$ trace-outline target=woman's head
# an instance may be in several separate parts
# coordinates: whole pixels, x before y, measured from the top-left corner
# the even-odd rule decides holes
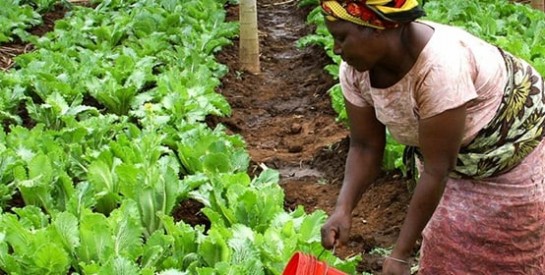
[[[342,57],[343,60],[359,71],[365,71],[374,67],[388,52],[400,35],[399,29],[404,25],[415,20],[424,14],[415,0],[396,0],[392,1],[386,0],[322,0],[321,5],[326,18],[326,25],[334,40],[334,52]]]

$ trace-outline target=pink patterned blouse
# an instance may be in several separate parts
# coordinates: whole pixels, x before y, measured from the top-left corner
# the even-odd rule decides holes
[[[434,28],[435,32],[411,69],[399,82],[388,88],[380,89],[371,86],[368,72],[359,72],[343,62],[340,67],[340,83],[345,97],[348,101],[357,106],[374,106],[378,120],[387,126],[394,139],[405,145],[418,146],[418,137],[417,128],[418,119],[425,119],[468,103],[466,127],[463,144],[467,144],[475,136],[478,131],[492,119],[500,103],[503,92],[503,88],[507,80],[504,61],[497,48],[463,31],[456,28],[429,22],[421,22]],[[487,59],[486,63],[476,63],[476,57]]]

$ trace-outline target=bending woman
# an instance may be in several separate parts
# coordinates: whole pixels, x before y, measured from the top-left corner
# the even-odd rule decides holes
[[[416,240],[422,235],[422,242],[419,274],[545,274],[545,148],[544,137],[545,103],[543,78],[526,62],[458,28],[417,19],[424,14],[416,0],[336,0],[321,1],[326,21],[326,25],[334,40],[334,52],[342,57],[340,79],[350,124],[350,144],[343,184],[335,209],[322,229],[322,245],[327,248],[347,242],[351,223],[351,213],[365,191],[380,173],[387,127],[394,139],[407,146],[419,165],[420,176],[394,249],[384,262],[382,274],[409,274],[409,262]]]

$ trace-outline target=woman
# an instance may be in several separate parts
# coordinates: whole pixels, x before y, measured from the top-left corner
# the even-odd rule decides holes
[[[422,235],[422,242],[419,274],[545,274],[545,144],[543,140],[545,113],[544,79],[527,63],[457,28],[430,22],[415,20],[424,14],[415,0],[353,0],[321,1],[328,29],[334,39],[334,51],[344,59],[340,67],[340,79],[349,119],[351,138],[343,185],[334,211],[322,229],[322,245],[327,248],[345,243],[349,236],[351,213],[363,193],[377,177],[381,168],[386,127],[397,141],[411,148],[419,163],[420,176],[394,249],[384,261],[383,274],[409,274],[410,257],[416,241]]]

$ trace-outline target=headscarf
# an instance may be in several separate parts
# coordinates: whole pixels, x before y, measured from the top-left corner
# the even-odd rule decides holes
[[[321,0],[321,5],[322,9],[326,15],[326,19],[332,21],[339,19],[351,22],[360,25],[378,29],[393,28],[397,27],[401,23],[405,23],[410,22],[426,14],[419,5],[418,0]]]

